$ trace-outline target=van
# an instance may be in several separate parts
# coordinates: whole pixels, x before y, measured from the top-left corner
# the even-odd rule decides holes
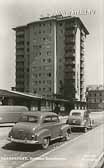
[[[20,118],[22,113],[25,112],[29,111],[28,110],[28,108],[24,106],[8,106],[10,105],[6,106],[2,105],[0,107],[0,124],[3,123],[14,123],[18,122],[19,118]]]

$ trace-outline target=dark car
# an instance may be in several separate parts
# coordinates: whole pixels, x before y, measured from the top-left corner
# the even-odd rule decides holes
[[[41,144],[42,148],[45,149],[48,147],[50,141],[54,140],[58,138],[63,138],[66,140],[68,140],[70,136],[71,130],[70,126],[67,124],[63,124],[65,123],[60,122],[59,118],[57,114],[52,112],[28,112],[24,113],[20,121],[14,125],[14,126],[9,133],[8,138],[9,141],[17,143],[32,144]]]
[[[69,113],[68,119],[66,123],[69,124],[73,129],[73,127],[76,128],[81,128],[85,131],[83,132],[86,132],[88,128],[92,128],[92,121],[90,115],[90,113],[86,110],[79,110],[73,109],[75,110],[71,110],[70,115]]]

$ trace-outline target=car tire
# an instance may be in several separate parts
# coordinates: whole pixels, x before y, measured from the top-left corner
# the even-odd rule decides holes
[[[65,134],[64,140],[67,141],[70,139],[70,134],[71,134],[69,130],[67,130],[67,132]]]
[[[42,149],[47,149],[49,145],[49,140],[50,142],[49,138],[44,138],[42,144],[41,143]]]
[[[84,133],[86,133],[88,131],[86,126],[84,129]]]

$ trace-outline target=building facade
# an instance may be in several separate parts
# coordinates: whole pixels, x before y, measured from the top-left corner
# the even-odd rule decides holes
[[[89,109],[97,110],[104,109],[104,86],[103,86],[91,85],[93,86],[88,86],[87,89],[86,99],[88,108]]]
[[[86,37],[89,33],[85,26],[83,24],[79,17],[64,17],[61,15],[57,15],[59,16],[55,16],[40,18],[40,20],[27,24],[27,25],[14,28],[16,32],[16,90],[18,91],[35,93],[49,98],[55,95],[66,98],[81,100],[85,100],[85,93],[84,72],[84,68],[85,46],[85,41]]]

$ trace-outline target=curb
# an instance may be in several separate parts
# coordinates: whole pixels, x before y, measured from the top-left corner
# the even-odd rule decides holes
[[[104,153],[103,151],[95,162],[92,168],[102,168],[102,167],[104,163]]]

